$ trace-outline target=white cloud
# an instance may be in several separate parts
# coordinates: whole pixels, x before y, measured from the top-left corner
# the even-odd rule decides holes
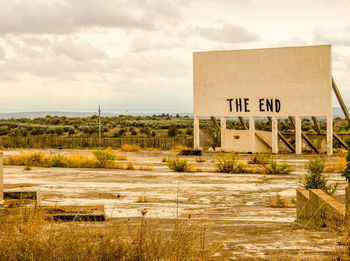
[[[58,41],[53,44],[52,49],[57,55],[63,55],[73,60],[81,61],[92,60],[98,60],[105,59],[107,58],[107,54],[103,51],[95,47],[88,43],[84,43],[74,42],[74,41],[70,39],[66,39],[62,41]]]
[[[0,45],[0,60],[3,60],[5,58],[5,54],[4,47],[3,49]]]
[[[152,51],[156,50],[158,52],[162,50],[169,50],[173,48],[181,46],[182,45],[178,41],[174,41],[170,39],[160,41],[152,40],[152,38],[148,35],[143,34],[145,35],[134,37],[130,42],[130,51],[133,52],[143,52]]]
[[[313,37],[314,43],[320,44],[318,43],[327,44],[331,44],[339,46],[349,46],[350,48],[350,30],[346,29],[349,27],[341,29],[340,31],[338,27],[335,31],[334,28],[330,29],[325,27],[319,27],[319,26],[314,28],[313,33]]]
[[[101,0],[97,1],[91,0],[76,0],[72,1],[66,0],[55,1],[25,0],[20,0],[16,1],[0,1],[0,34],[4,34],[8,33],[13,34],[67,34],[76,32],[91,27],[107,27],[114,28],[131,29],[135,28],[147,30],[153,29],[155,25],[155,19],[160,19],[167,20],[176,18],[178,14],[176,5],[171,1],[161,1],[151,0],[147,1],[107,0]]]
[[[194,28],[194,32],[213,41],[239,43],[250,42],[254,42],[260,40],[259,34],[249,31],[246,27],[239,25],[231,24],[227,24],[217,27],[203,27],[199,26]]]

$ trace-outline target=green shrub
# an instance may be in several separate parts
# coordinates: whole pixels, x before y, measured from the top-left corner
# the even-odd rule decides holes
[[[64,129],[61,127],[57,127],[54,129],[55,133],[55,134],[60,135],[62,135],[64,133]]]
[[[194,129],[190,128],[186,130],[186,134],[189,135],[193,135],[193,130]]]
[[[271,159],[268,164],[264,166],[265,172],[267,174],[289,174],[294,170],[288,163],[284,163],[280,164],[274,159]]]
[[[172,158],[167,159],[167,166],[171,169],[177,172],[193,172],[193,168],[191,164],[186,160],[188,159],[181,159],[177,157],[173,159],[170,159]]]
[[[7,135],[9,132],[9,128],[6,126],[1,126],[0,129],[0,136]]]
[[[215,164],[218,172],[227,173],[241,173],[243,172],[244,164],[241,163],[240,160],[239,154],[233,153],[225,153],[218,156],[216,156],[217,160],[217,163]]]
[[[328,185],[327,186],[328,180],[328,175],[327,175],[323,173],[325,165],[325,164],[324,160],[318,157],[315,157],[308,162],[306,166],[307,174],[304,175],[302,182],[302,186],[306,189],[320,189],[330,195],[334,194],[335,191],[338,185],[338,184],[332,185],[334,186]]]
[[[175,137],[178,133],[178,129],[176,125],[172,125],[168,130],[168,136],[171,137]]]

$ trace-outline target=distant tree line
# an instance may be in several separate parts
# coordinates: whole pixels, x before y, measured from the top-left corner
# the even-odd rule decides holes
[[[153,137],[162,137],[193,136],[193,118],[186,116],[162,114],[161,115],[145,116],[139,116],[123,115],[112,117],[101,117],[101,129],[103,137],[126,137],[130,136]],[[90,117],[68,117],[48,116],[40,118],[30,119],[26,118],[16,119],[0,119],[0,136],[25,136],[30,135],[34,136],[41,135],[69,136],[82,137],[97,137],[99,128],[98,123],[98,116],[95,115]],[[346,120],[338,117],[333,120],[334,131],[338,133],[350,133],[350,127]],[[314,123],[308,118],[302,118],[302,130],[308,133],[316,133]],[[287,132],[293,132],[293,127],[289,119],[280,119],[278,123],[280,131]],[[257,130],[271,131],[271,128],[268,119],[260,119],[255,122]],[[214,125],[210,119],[201,119],[200,124],[201,129],[215,130]],[[227,129],[244,129],[238,120],[227,120]],[[322,130],[326,131],[326,122],[319,121]]]

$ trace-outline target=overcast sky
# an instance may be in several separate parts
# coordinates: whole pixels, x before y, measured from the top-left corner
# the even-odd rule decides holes
[[[300,45],[333,44],[333,74],[347,104],[350,105],[350,0],[215,0],[31,0],[0,0],[0,112],[43,111],[95,111],[100,103],[104,112],[147,112],[192,112],[192,51],[259,48]]]

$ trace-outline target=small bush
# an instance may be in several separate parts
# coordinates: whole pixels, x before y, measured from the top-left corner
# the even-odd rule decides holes
[[[320,189],[330,195],[334,194],[338,185],[338,184],[333,185],[335,186],[327,185],[328,181],[328,175],[324,174],[323,172],[325,165],[325,164],[324,160],[318,157],[315,157],[309,161],[306,167],[308,173],[304,175],[302,182],[302,186],[306,189]]]
[[[284,163],[280,164],[274,159],[273,159],[268,162],[270,163],[264,166],[265,172],[265,174],[289,174],[294,170],[288,163]]]
[[[177,157],[174,159],[169,158],[167,161],[167,166],[171,169],[177,172],[193,172],[193,168],[191,164],[186,160],[188,159],[181,159]]]
[[[241,163],[240,160],[239,154],[233,153],[223,153],[225,154],[221,154],[221,156],[217,156],[217,163],[215,164],[218,172],[227,173],[241,173],[243,172],[244,164]]]
[[[141,149],[138,145],[134,144],[124,144],[123,146],[122,144],[121,151],[126,152],[140,152],[141,150]]]

